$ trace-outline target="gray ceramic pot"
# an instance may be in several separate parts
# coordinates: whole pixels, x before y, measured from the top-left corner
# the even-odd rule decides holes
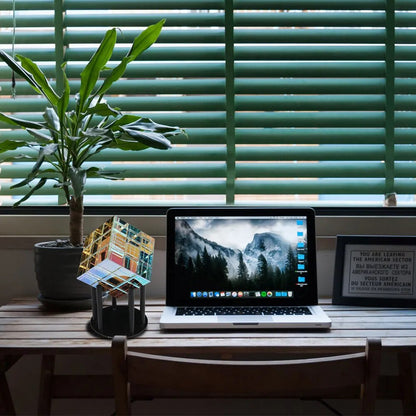
[[[34,249],[35,271],[37,281],[40,294],[38,298],[46,307],[57,309],[79,309],[79,310],[91,308],[91,290],[89,286],[77,280],[77,276],[78,268],[83,248],[70,246],[63,242],[49,241],[35,244]]]

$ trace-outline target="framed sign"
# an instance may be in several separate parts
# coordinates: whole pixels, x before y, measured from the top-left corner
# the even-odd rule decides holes
[[[337,241],[334,276],[333,297],[333,304],[402,307],[416,307],[416,237],[406,236],[337,236]]]

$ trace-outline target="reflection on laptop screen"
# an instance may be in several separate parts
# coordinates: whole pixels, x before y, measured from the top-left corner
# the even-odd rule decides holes
[[[307,229],[307,217],[302,215],[286,216],[267,215],[263,216],[190,216],[184,215],[175,217],[174,258],[176,292],[185,293],[189,300],[215,300],[217,304],[222,301],[226,303],[233,299],[266,301],[281,299],[294,300],[304,297],[309,283]]]

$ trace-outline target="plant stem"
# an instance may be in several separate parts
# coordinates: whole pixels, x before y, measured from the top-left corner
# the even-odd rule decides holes
[[[83,243],[83,198],[82,196],[77,199],[72,195],[69,202],[70,216],[70,243],[75,246],[81,246]]]

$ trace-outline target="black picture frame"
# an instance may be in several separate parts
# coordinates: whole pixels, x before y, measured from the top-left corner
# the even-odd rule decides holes
[[[334,274],[332,303],[338,305],[373,306],[411,308],[416,307],[416,236],[374,236],[338,235],[337,239]]]

